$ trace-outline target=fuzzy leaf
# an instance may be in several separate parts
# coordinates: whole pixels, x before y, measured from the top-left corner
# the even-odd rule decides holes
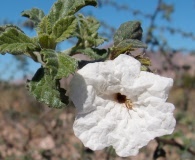
[[[28,18],[32,21],[33,21],[33,22],[35,25],[36,27],[44,16],[45,16],[43,11],[37,8],[33,8],[29,10],[27,10],[22,12],[21,15]]]
[[[52,31],[52,35],[55,37],[56,41],[56,42],[60,42],[71,37],[76,29],[77,25],[77,21],[75,16],[67,16],[64,18],[62,18],[57,21],[53,27]]]
[[[123,49],[127,50],[133,48],[147,48],[147,45],[144,43],[138,40],[134,39],[126,39],[122,41],[117,45],[116,44],[116,48],[120,50],[125,50]]]
[[[14,28],[19,31],[23,33],[24,33],[19,27],[11,24],[8,24],[4,26],[0,26],[0,34],[4,32],[9,28]]]
[[[40,53],[42,56],[45,63],[36,73],[30,82],[28,79],[27,86],[28,88],[31,93],[38,101],[43,102],[52,107],[56,108],[60,108],[64,106],[69,103],[68,98],[69,97],[65,96],[66,91],[62,88],[60,88],[59,79],[60,79],[67,76],[71,73],[75,72],[76,68],[77,70],[77,65],[76,61],[72,58],[66,55],[60,54],[53,50],[43,49]]]
[[[142,65],[147,66],[151,66],[151,62],[149,58],[147,57],[142,56],[144,55],[138,55],[133,58],[137,59]]]
[[[0,27],[0,53],[9,53],[18,55],[19,54],[25,54],[29,56],[30,56],[29,51],[36,50],[38,47],[38,45],[21,31],[21,30],[14,26],[3,26],[5,27]]]
[[[86,38],[86,39],[88,43],[89,44],[91,44],[88,46],[95,47],[96,47],[104,43],[107,39],[104,38],[97,35],[98,36],[92,37],[90,37],[90,36]]]
[[[50,11],[48,16],[50,20],[51,24],[55,24],[55,22],[61,18],[63,18],[68,15],[72,15],[76,13],[79,10],[85,6],[89,5],[94,6],[98,5],[97,4],[96,0],[58,0],[52,7]]]
[[[79,25],[76,33],[76,37],[79,39],[77,45],[78,46],[82,48],[87,48],[96,47],[103,43],[107,40],[106,39],[98,35],[98,30],[100,26],[100,24],[95,18],[91,17],[84,17],[84,16],[80,14],[78,15]]]
[[[45,63],[44,69],[45,67],[49,72],[50,75],[52,75],[52,77],[55,77],[57,74],[59,66],[58,61],[57,54],[58,53],[53,50],[45,49],[41,51],[40,54],[43,55],[43,60]]]
[[[41,34],[46,34],[50,35],[52,31],[52,25],[49,20],[47,16],[45,16],[41,21],[38,26],[38,32],[39,36]]]
[[[77,52],[80,53],[84,54],[88,56],[93,59],[97,60],[102,59],[104,59],[108,57],[108,53],[107,50],[103,49],[91,48],[86,48],[84,49],[78,49]]]
[[[67,55],[60,53],[55,52],[57,51],[51,50],[44,50],[40,52],[43,56],[43,59],[45,63],[44,69],[45,68],[46,68],[52,76],[56,79],[60,79],[64,77],[66,77],[75,72],[77,68],[77,61],[73,58]]]
[[[142,32],[141,23],[137,21],[130,21],[122,24],[121,25],[114,35],[113,40],[114,38],[114,45],[116,45],[120,43],[122,41],[126,39],[134,39],[141,40],[142,36]]]
[[[36,73],[30,82],[28,79],[27,83],[27,87],[30,92],[38,101],[43,102],[51,107],[56,108],[61,108],[66,106],[67,103],[68,105],[68,98],[69,97],[65,96],[65,90],[64,90],[61,88],[59,86],[57,82],[51,75],[47,74],[47,73],[46,69],[42,68],[40,68]]]
[[[41,34],[37,37],[39,38],[39,43],[41,47],[41,48],[46,49],[55,49],[56,47],[56,45],[55,38],[47,34]]]
[[[111,57],[109,58],[114,59],[117,57],[117,56],[126,52],[128,52],[134,50],[136,48],[147,48],[147,45],[140,41],[135,39],[125,39],[115,46],[114,47],[111,53]]]
[[[76,70],[78,65],[76,60],[73,58],[64,54],[60,53],[58,55],[58,59],[59,67],[58,72],[56,78],[58,79],[62,79],[60,78],[66,77],[70,74],[74,73]]]

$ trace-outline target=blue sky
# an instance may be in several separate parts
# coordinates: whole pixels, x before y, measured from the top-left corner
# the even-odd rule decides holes
[[[195,12],[195,0],[166,0],[167,3],[175,5],[175,11],[172,16],[172,21],[168,22],[159,18],[157,22],[160,26],[168,26],[177,28],[187,32],[193,32],[195,35],[195,24],[194,20]],[[22,0],[18,1],[10,0],[1,0],[0,11],[0,21],[2,24],[5,19],[14,23],[20,23],[26,19],[20,16],[21,11],[29,9],[33,7],[39,8],[43,10],[47,14],[52,5],[56,0]],[[101,6],[100,8],[86,7],[84,11],[88,13],[92,13],[97,19],[105,21],[113,27],[118,28],[121,23],[131,20],[141,20],[142,24],[143,31],[146,31],[149,21],[140,16],[134,16],[129,12],[117,10],[115,8],[108,6]],[[0,55],[0,79],[9,79],[11,75],[15,75],[12,77],[15,79],[22,77],[22,72],[18,71],[18,72],[14,70],[17,68],[17,63],[13,60],[12,56],[6,55],[4,56]],[[125,4],[129,6],[134,9],[138,9],[145,13],[153,13],[158,0],[116,0],[117,3]],[[188,39],[184,38],[179,35],[172,35],[168,33],[162,33],[161,36],[165,37],[168,41],[170,46],[176,49],[181,48],[185,48],[189,50],[195,50],[195,41]],[[31,73],[34,73],[40,65],[33,62],[34,61],[29,61]],[[23,30],[30,36],[34,36],[35,32],[25,29]],[[4,71],[6,67],[6,72]]]

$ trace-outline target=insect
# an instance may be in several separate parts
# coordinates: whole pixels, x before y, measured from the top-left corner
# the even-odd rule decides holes
[[[122,93],[117,93],[116,96],[117,102],[121,104],[125,104],[125,107],[130,110],[131,109],[133,108],[133,104],[131,100],[129,98],[128,100],[126,96],[121,94]]]
[[[129,109],[133,109],[133,104],[131,100],[130,99],[126,99],[125,104],[126,108]]]

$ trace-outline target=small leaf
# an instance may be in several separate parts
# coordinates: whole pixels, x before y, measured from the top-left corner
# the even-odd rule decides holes
[[[45,16],[41,21],[38,26],[37,31],[38,29],[38,33],[39,35],[42,34],[46,34],[50,35],[52,31],[52,25],[49,20],[47,16]]]
[[[127,50],[133,48],[147,48],[147,45],[144,43],[138,40],[134,39],[126,39],[122,41],[115,46],[115,48],[119,49],[120,50],[121,50],[125,48]]]
[[[49,72],[49,74],[53,76],[56,79],[60,79],[64,77],[68,77],[68,76],[76,71],[77,67],[77,61],[73,58],[67,55],[61,53],[57,53],[57,52],[53,50],[48,50],[42,50],[41,53],[43,56],[43,60],[45,63],[44,69],[45,67]]]
[[[33,8],[29,10],[27,10],[22,12],[21,15],[28,18],[32,21],[33,21],[33,22],[36,27],[44,16],[45,16],[43,11],[37,8]]]
[[[51,24],[55,24],[55,22],[61,18],[63,18],[68,15],[72,15],[76,13],[79,10],[85,6],[89,5],[94,6],[98,5],[97,4],[96,0],[58,0],[52,7],[50,11],[48,16],[50,20]]]
[[[3,26],[5,27],[0,27],[0,53],[8,53],[6,52],[13,54],[25,54],[29,56],[31,55],[27,52],[31,51],[36,50],[38,47],[39,49],[38,44],[37,44],[27,36],[19,29],[17,27],[11,26]]]
[[[64,77],[68,77],[70,73],[71,74],[74,73],[76,70],[78,65],[76,60],[73,58],[64,54],[60,53],[58,53],[58,61],[59,65],[58,72],[56,78],[56,79],[60,79]]]
[[[130,21],[122,24],[121,25],[114,35],[113,40],[114,38],[114,45],[116,45],[120,43],[122,41],[128,39],[134,39],[141,40],[142,36],[142,32],[141,23],[137,21]]]
[[[138,60],[141,64],[141,71],[145,71],[152,72],[150,68],[149,68],[151,65],[152,64],[149,58],[148,57],[144,57],[144,54],[139,54],[133,57]]]
[[[102,59],[106,59],[108,57],[108,53],[106,49],[102,49],[92,48],[86,48],[84,49],[79,49],[75,52],[80,53],[81,53],[86,55],[93,59],[97,60]]]
[[[107,39],[103,38],[104,37],[95,36],[95,38],[93,37],[87,37],[86,39],[90,45],[88,46],[95,47],[96,47],[104,43]],[[87,47],[87,46],[86,45],[86,47]]]
[[[143,57],[143,55],[138,55],[133,58],[137,59],[142,65],[147,66],[151,66],[151,62],[149,58],[147,57]]]
[[[136,48],[147,48],[147,45],[140,41],[135,39],[126,39],[122,41],[115,46],[113,47],[110,57],[110,59],[115,59],[118,55],[132,51]]]
[[[44,69],[45,67],[49,72],[49,74],[53,76],[54,78],[57,74],[59,66],[58,63],[57,52],[56,52],[53,50],[45,49],[41,51],[40,54],[43,55],[43,60],[45,63]]]
[[[0,34],[4,32],[8,29],[10,28],[14,28],[19,31],[23,33],[24,33],[19,27],[11,24],[6,24],[8,25],[0,26]]]
[[[79,25],[76,34],[76,36],[78,39],[77,47],[78,45],[81,48],[87,48],[96,47],[105,42],[107,40],[104,38],[99,36],[98,34],[98,30],[100,26],[100,24],[95,18],[91,17],[84,17],[84,16],[80,14],[78,15]]]
[[[41,34],[37,37],[39,38],[39,43],[41,47],[41,48],[46,49],[55,49],[56,47],[56,45],[55,38],[47,34]]]
[[[77,61],[70,57],[66,55],[59,53],[58,53],[54,50],[45,49],[40,52],[42,56],[43,60],[45,63],[42,68],[39,69],[34,76],[31,81],[28,81],[27,86],[32,95],[38,100],[38,101],[43,102],[52,107],[56,108],[60,108],[64,106],[69,103],[68,98],[69,97],[65,96],[66,91],[62,88],[60,88],[59,79],[63,78],[61,77],[66,77],[77,69]]]
[[[30,80],[27,81],[27,87],[30,92],[38,101],[43,102],[51,107],[56,108],[60,108],[65,107],[69,102],[68,103],[68,98],[69,97],[65,96],[65,90],[62,90],[62,88],[59,88],[57,81],[50,75],[47,74],[47,70],[43,68],[40,68],[36,73],[30,82]]]
[[[71,37],[76,29],[77,25],[77,21],[75,16],[67,16],[64,18],[62,18],[57,21],[54,26],[52,30],[52,36],[56,38],[56,42],[60,42]]]

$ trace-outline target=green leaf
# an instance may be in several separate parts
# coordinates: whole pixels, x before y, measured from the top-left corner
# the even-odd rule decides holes
[[[52,25],[49,20],[47,16],[45,16],[41,21],[38,26],[37,31],[38,29],[38,33],[39,35],[42,34],[46,34],[50,35],[52,32]]]
[[[59,79],[63,78],[64,77],[68,77],[68,75],[74,73],[76,70],[78,65],[77,61],[73,58],[64,54],[60,53],[58,55],[58,61],[59,65],[58,72],[56,78]]]
[[[141,23],[137,21],[130,21],[122,24],[121,25],[114,35],[113,40],[114,38],[114,45],[116,45],[120,43],[122,41],[126,39],[134,39],[141,40],[142,36],[142,32]]]
[[[84,54],[88,56],[93,59],[97,60],[102,59],[106,59],[108,57],[108,53],[106,49],[102,49],[92,48],[87,48],[83,49],[78,49],[76,52]]]
[[[100,26],[100,24],[95,18],[91,17],[84,17],[84,16],[80,14],[78,15],[79,25],[75,36],[79,39],[78,40],[77,46],[81,48],[87,48],[96,47],[105,42],[107,40],[104,38],[99,36],[98,34],[98,30]]]
[[[119,55],[127,52],[129,52],[135,49],[136,48],[147,48],[147,45],[140,41],[135,39],[127,39],[123,40],[115,46],[113,48],[111,53],[111,57],[109,58],[114,59]]]
[[[147,48],[147,45],[144,43],[138,40],[134,39],[126,39],[122,41],[115,46],[115,48],[117,48],[119,50],[126,50],[134,48]]]
[[[61,53],[57,53],[57,52],[53,50],[48,50],[42,50],[41,53],[43,56],[43,60],[45,63],[45,64],[44,68],[48,69],[49,73],[50,74],[56,79],[60,79],[64,77],[68,77],[68,76],[76,71],[77,67],[77,61],[73,58],[67,55]]]
[[[148,57],[144,57],[144,55],[143,54],[139,54],[133,57],[138,60],[141,64],[141,71],[150,71],[151,72],[151,71],[149,67],[149,65],[150,67],[152,63],[151,62],[149,58]]]
[[[50,75],[52,75],[52,77],[55,77],[57,74],[59,66],[58,61],[57,54],[58,53],[53,50],[45,49],[41,51],[40,54],[43,55],[43,60],[45,63],[44,69],[45,67],[49,72]]]
[[[29,10],[27,10],[22,12],[21,15],[28,18],[32,21],[33,21],[33,22],[35,25],[36,26],[40,23],[41,19],[45,16],[43,11],[37,8],[33,8]]]
[[[77,69],[77,61],[70,57],[61,53],[58,53],[54,50],[45,49],[40,52],[42,56],[43,60],[45,63],[36,73],[32,79],[31,81],[28,81],[27,86],[32,95],[38,100],[38,101],[43,102],[52,107],[56,108],[60,108],[64,106],[69,103],[68,98],[69,97],[65,96],[66,91],[62,88],[60,88],[59,79],[63,78],[61,77],[66,77]]]
[[[47,34],[41,34],[37,37],[39,38],[39,43],[41,47],[41,48],[46,49],[55,49],[56,47],[56,45],[55,38]]]
[[[62,18],[57,21],[53,27],[52,32],[53,37],[55,37],[56,41],[56,42],[60,42],[71,37],[75,31],[77,26],[77,21],[75,16],[67,16],[64,18]]]
[[[9,28],[14,28],[19,31],[23,33],[24,33],[19,27],[11,24],[8,24],[4,26],[0,26],[0,34],[4,32]]]
[[[55,22],[61,18],[63,18],[68,15],[72,15],[76,13],[79,10],[85,6],[89,5],[94,6],[98,5],[97,4],[96,0],[58,0],[52,7],[50,11],[48,16],[50,20],[51,24],[55,24]]]
[[[95,33],[96,35],[98,30],[100,26],[99,20],[98,22],[94,17],[88,16],[90,17],[85,17],[81,14],[78,14],[78,18],[80,22],[80,28],[88,30],[86,32],[91,35],[94,34],[93,36],[95,36]]]
[[[0,27],[0,53],[2,53],[3,54],[8,52],[9,53],[18,55],[19,54],[25,54],[29,56],[30,56],[29,51],[33,51],[40,47],[30,38],[23,33],[18,27],[12,26],[3,26],[5,27]]]
[[[55,80],[52,76],[48,74],[46,69],[42,68],[40,68],[36,73],[30,82],[28,79],[27,83],[27,87],[30,92],[38,101],[43,102],[51,107],[56,108],[60,108],[65,107],[69,102],[68,103],[68,98],[69,97],[65,96],[65,90],[59,87],[59,81]]]
[[[147,57],[142,56],[144,55],[138,55],[133,58],[137,59],[142,65],[147,66],[151,66],[151,62],[149,58]]]

